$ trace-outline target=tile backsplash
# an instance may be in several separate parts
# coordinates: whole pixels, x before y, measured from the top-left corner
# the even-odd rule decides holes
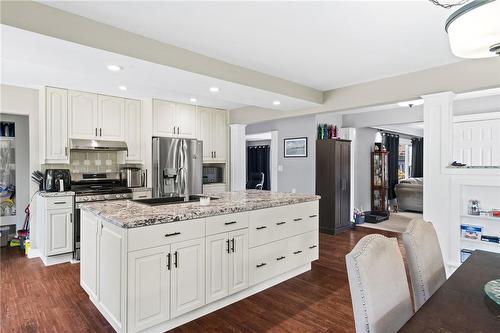
[[[114,173],[119,171],[119,167],[118,152],[102,152],[100,151],[96,152],[92,151],[88,152],[80,151],[72,151],[70,154],[70,164],[48,164],[42,165],[42,170],[56,168],[67,169],[69,168],[72,174],[85,173]]]

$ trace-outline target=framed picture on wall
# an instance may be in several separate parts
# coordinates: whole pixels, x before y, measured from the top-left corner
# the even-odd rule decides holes
[[[301,137],[297,138],[285,138],[284,141],[284,157],[286,158],[297,157],[307,157],[307,137]]]

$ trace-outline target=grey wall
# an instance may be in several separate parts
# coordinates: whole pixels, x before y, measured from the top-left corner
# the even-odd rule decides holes
[[[262,123],[253,124],[246,126],[246,134],[253,134],[272,131],[274,130],[278,131],[278,166],[282,166],[284,170],[278,172],[278,191],[283,192],[289,192],[293,189],[300,193],[315,194],[315,150],[316,126],[315,115],[300,117],[274,120]],[[308,156],[304,158],[284,158],[284,138],[308,137]]]
[[[16,191],[16,221],[17,229],[21,229],[24,222],[24,210],[29,203],[30,195],[30,168],[29,131],[29,120],[28,116],[1,114],[0,119],[4,121],[15,122],[15,151]]]
[[[354,207],[365,210],[370,210],[370,185],[371,179],[370,156],[371,151],[377,131],[376,129],[368,128],[356,128],[353,152],[353,162],[354,168],[353,172],[354,184]]]

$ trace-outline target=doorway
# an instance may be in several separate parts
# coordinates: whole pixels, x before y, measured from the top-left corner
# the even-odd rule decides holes
[[[278,176],[277,172],[278,166],[278,131],[266,132],[246,135],[245,139],[246,141],[246,189],[255,189],[256,187],[263,190],[278,191]]]

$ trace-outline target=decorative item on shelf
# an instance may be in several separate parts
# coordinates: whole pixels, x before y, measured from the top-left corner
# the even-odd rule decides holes
[[[500,237],[498,236],[482,235],[481,237],[481,241],[492,243],[500,243]]]
[[[317,131],[317,139],[319,140],[332,139],[336,139],[340,137],[339,129],[336,125],[330,124],[318,124]]]
[[[461,227],[461,237],[467,239],[476,240],[480,240],[481,238],[483,228],[482,226],[478,226],[465,224],[461,224],[460,229]]]
[[[461,263],[463,263],[469,258],[473,251],[469,249],[462,249],[460,252]]]
[[[471,199],[473,200],[469,200],[468,214],[471,215],[479,216],[480,214],[480,209],[479,200]]]
[[[365,217],[363,211],[359,209],[355,208],[353,214],[354,223],[357,225],[359,224],[363,224],[364,222]]]
[[[496,217],[500,218],[500,209],[494,209],[491,211],[491,215],[494,217]]]

